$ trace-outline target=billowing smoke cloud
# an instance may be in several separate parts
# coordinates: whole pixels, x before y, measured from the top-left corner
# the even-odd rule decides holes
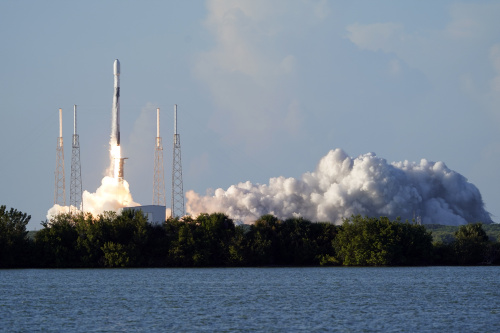
[[[312,221],[326,221],[338,224],[342,222],[342,218],[358,214],[369,216],[386,216],[392,219],[399,217],[410,220],[417,217],[425,224],[436,223],[450,225],[457,225],[480,221],[484,223],[492,223],[490,215],[485,209],[479,190],[462,175],[450,169],[442,162],[432,162],[422,159],[419,163],[406,161],[390,163],[372,153],[365,154],[352,159],[341,148],[331,151],[321,159],[315,172],[307,172],[299,179],[280,177],[270,179],[268,185],[253,184],[249,181],[232,186],[225,190],[219,188],[211,195],[201,196],[192,191],[187,192],[187,210],[191,214],[222,212],[237,220],[250,223],[265,214],[273,214],[280,218],[288,218],[301,216]]]
[[[95,193],[84,191],[82,196],[84,212],[90,212],[94,217],[107,211],[112,211],[119,212],[124,207],[132,207],[140,205],[134,202],[129,189],[129,183],[125,180],[120,180],[106,175],[101,182],[101,186],[97,189]],[[67,206],[61,206],[56,204],[47,212],[47,220],[50,221],[53,216],[63,213],[68,213],[71,207]],[[77,210],[81,210],[79,206]]]
[[[139,204],[134,202],[129,189],[129,183],[125,180],[117,181],[117,179],[110,177],[103,177],[101,185],[94,194],[87,191],[83,191],[83,203],[84,211],[89,212],[95,215],[101,214],[105,211],[117,211],[124,207],[129,207],[138,206]]]

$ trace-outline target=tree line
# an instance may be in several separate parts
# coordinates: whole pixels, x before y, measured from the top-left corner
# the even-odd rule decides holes
[[[385,217],[376,218],[357,216],[346,218],[341,226],[320,222],[314,223],[303,218],[279,219],[272,215],[264,215],[251,225],[237,225],[227,215],[220,213],[202,214],[197,217],[170,218],[162,224],[150,224],[140,211],[125,210],[119,215],[111,211],[97,216],[89,214],[62,214],[42,223],[43,227],[32,239],[27,236],[26,226],[31,217],[14,209],[7,210],[5,206],[0,206],[0,268],[33,267],[50,268],[151,267],[226,267],[249,266],[398,266],[433,265],[467,265],[500,264],[500,242],[489,240],[480,223],[459,226],[451,242],[433,242],[432,233],[423,226],[397,219],[392,221]]]

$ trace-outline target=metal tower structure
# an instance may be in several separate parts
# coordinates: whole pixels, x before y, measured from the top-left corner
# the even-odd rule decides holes
[[[64,153],[62,131],[62,110],[60,107],[59,112],[59,136],[57,139],[56,158],[55,181],[54,200],[54,204],[58,204],[64,206],[66,205],[65,180]]]
[[[173,149],[173,156],[172,179],[172,184],[171,207],[171,217],[181,217],[185,215],[184,206],[183,182],[182,177],[181,151],[180,134],[177,134],[177,105],[174,105],[174,126]]]
[[[153,194],[153,205],[157,205],[166,206],[165,186],[164,177],[163,151],[162,143],[162,139],[160,136],[160,110],[161,109],[157,108],[157,134],[155,147],[154,168]]]
[[[82,192],[82,183],[81,172],[80,153],[79,136],[77,133],[77,105],[74,105],[74,131],[72,143],[71,175],[70,186],[70,213],[74,214],[79,211],[83,211]]]

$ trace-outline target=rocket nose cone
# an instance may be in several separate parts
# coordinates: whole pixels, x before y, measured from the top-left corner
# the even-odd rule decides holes
[[[114,63],[114,75],[120,74],[120,63],[118,59],[116,59]]]

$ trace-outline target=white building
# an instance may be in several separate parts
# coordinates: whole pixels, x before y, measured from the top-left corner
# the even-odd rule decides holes
[[[128,207],[126,208],[128,209],[135,210],[133,211],[139,210],[143,212],[147,218],[148,223],[153,224],[163,224],[166,220],[166,206],[154,205],[144,205],[146,206]]]

